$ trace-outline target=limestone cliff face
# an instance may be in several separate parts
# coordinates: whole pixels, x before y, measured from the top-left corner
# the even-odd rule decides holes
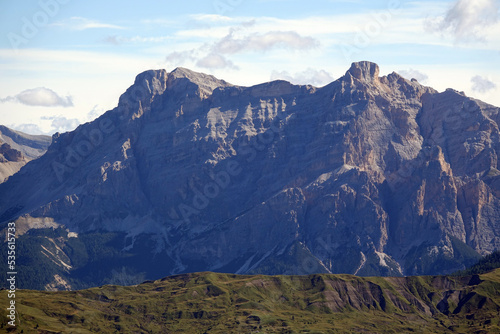
[[[103,231],[123,234],[122,252],[140,249],[139,242],[148,242],[148,251],[163,258],[162,275],[193,271],[214,270],[244,273],[257,272],[270,274],[320,272],[393,275],[443,273],[458,269],[481,254],[488,253],[500,247],[500,173],[497,169],[500,110],[451,90],[441,93],[393,73],[379,78],[379,66],[368,61],[353,64],[343,77],[324,87],[296,86],[284,81],[276,81],[251,87],[235,86],[211,76],[179,68],[170,73],[163,70],[143,72],[120,99],[118,106],[93,122],[81,125],[75,131],[55,136],[47,153],[0,186],[0,215],[2,221],[17,220],[23,234],[33,228],[61,226],[81,234]]]

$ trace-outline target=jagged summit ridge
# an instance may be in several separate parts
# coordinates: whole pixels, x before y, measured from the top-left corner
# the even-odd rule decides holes
[[[146,95],[150,98],[156,95],[161,95],[166,89],[183,89],[187,91],[191,89],[198,90],[201,97],[206,98],[211,95],[215,89],[220,88],[222,89],[230,87],[248,88],[253,92],[251,93],[269,91],[269,95],[274,95],[282,93],[286,94],[291,93],[298,86],[284,80],[278,80],[261,84],[251,87],[241,87],[233,85],[212,75],[196,72],[186,68],[179,67],[168,73],[165,69],[155,70],[150,70],[140,73],[136,78],[133,86],[130,87],[124,95],[129,99],[131,94],[133,100],[138,99]],[[353,62],[350,68],[346,73],[344,78],[352,78],[360,82],[369,84],[379,82],[379,66],[375,63],[367,61],[362,61],[358,62]],[[308,90],[317,89],[310,85],[306,85]],[[393,75],[402,78],[394,72]],[[191,84],[191,88],[187,87]],[[340,78],[338,81],[344,79]]]
[[[324,87],[300,86],[278,81],[247,87],[234,86],[214,77],[179,68],[169,73],[163,70],[142,72],[120,100],[119,105],[99,118],[57,138],[43,157],[29,164],[0,187],[0,222],[15,221],[21,234],[34,228],[60,227],[85,237],[97,231],[106,231],[116,236],[115,245],[128,256],[146,259],[152,268],[145,268],[145,261],[130,264],[130,269],[153,277],[184,272],[215,270],[228,272],[278,274],[325,272],[364,275],[405,275],[446,273],[457,269],[500,246],[500,192],[497,157],[500,152],[499,109],[459,94],[448,92],[441,93],[395,74],[379,77],[378,65],[368,62],[354,63],[343,77]],[[76,241],[46,235],[62,249]],[[87,263],[73,264],[81,272],[95,261],[90,258]],[[54,273],[73,279],[73,272],[55,269]],[[51,263],[68,260],[53,258]]]
[[[187,94],[191,93],[196,94],[203,99],[211,95],[216,88],[223,87],[221,88],[233,86],[232,85],[211,75],[196,72],[182,67],[178,67],[169,73],[164,69],[156,70],[148,70],[138,74],[133,84],[120,98],[119,105],[127,105],[132,101],[133,108],[137,108],[136,102],[141,103],[141,109],[148,108],[156,96],[161,96],[166,90],[179,91],[183,91]]]
[[[169,74],[169,77],[177,79],[180,78],[185,78],[189,80],[199,86],[201,91],[206,95],[211,95],[214,89],[221,87],[223,88],[233,86],[225,81],[224,80],[220,80],[213,76],[202,73],[195,72],[185,68],[178,67]]]

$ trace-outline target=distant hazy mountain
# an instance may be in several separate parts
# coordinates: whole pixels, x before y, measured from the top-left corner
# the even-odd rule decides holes
[[[380,78],[378,65],[368,62],[354,63],[343,77],[322,88],[294,85],[281,80],[250,87],[238,87],[210,76],[179,68],[170,73],[163,70],[143,72],[122,96],[116,108],[71,132],[55,136],[46,154],[0,185],[0,222],[16,221],[20,245],[25,248],[18,263],[24,265],[19,281],[28,288],[66,289],[117,282],[124,284],[185,272],[210,271],[275,274],[346,273],[361,275],[402,275],[447,273],[460,269],[500,247],[500,171],[496,170],[500,148],[499,133],[500,109],[450,89],[441,93],[394,73]]]
[[[8,177],[19,171],[21,167],[31,160],[39,157],[44,154],[51,142],[51,136],[35,135],[31,135],[18,131],[13,130],[1,125],[0,126],[0,182],[4,182]]]

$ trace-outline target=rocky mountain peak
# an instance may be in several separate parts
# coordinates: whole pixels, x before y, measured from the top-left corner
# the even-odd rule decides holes
[[[169,77],[176,78],[186,78],[192,81],[200,81],[200,79],[203,79],[207,77],[212,77],[213,79],[213,76],[198,72],[182,67],[178,67],[169,73]]]
[[[45,234],[47,242],[62,240],[39,266],[63,262],[72,266],[51,267],[52,276],[44,281],[44,285],[52,282],[56,274],[67,279],[81,279],[84,284],[100,284],[114,275],[112,266],[95,281],[89,282],[81,273],[96,267],[96,263],[121,263],[122,256],[127,259],[127,272],[152,278],[184,272],[217,271],[244,273],[282,274],[324,272],[364,275],[403,275],[444,273],[460,269],[479,254],[486,254],[500,247],[500,178],[496,173],[500,151],[500,109],[449,91],[441,93],[393,73],[379,78],[379,66],[370,62],[354,62],[344,77],[322,88],[293,85],[282,80],[249,87],[237,87],[209,75],[178,68],[171,72],[160,70],[141,73],[120,100],[118,107],[95,120],[57,138],[46,154],[0,185],[0,223],[15,221],[19,232],[43,227],[48,229],[35,235],[25,234],[20,242],[40,243],[39,235]],[[101,231],[111,232],[116,240],[108,258],[92,258],[95,248],[108,247]],[[57,249],[81,249],[82,255],[63,255]],[[53,236],[51,227],[60,227],[63,239]],[[65,228],[79,236],[70,238]]]
[[[190,82],[196,85],[199,89],[202,97],[210,96],[216,88],[233,86],[225,81],[216,78],[216,77],[202,73],[196,72],[182,67],[178,67],[168,74],[169,81],[169,86],[173,86],[175,81],[181,79],[186,79]]]
[[[149,88],[147,89],[153,94],[162,94],[166,87],[166,83],[168,75],[165,69],[158,70],[149,70],[141,73],[136,77],[134,85],[142,85]]]
[[[138,110],[142,113],[144,108],[148,108],[155,96],[163,94],[167,87],[167,72],[164,70],[148,70],[137,75],[133,85],[127,89],[127,91],[119,98],[119,106],[126,110],[131,110],[134,112]]]
[[[351,68],[346,72],[346,76],[350,74],[354,78],[363,81],[369,82],[378,81],[379,73],[379,67],[377,64],[367,61],[356,62],[352,63]]]

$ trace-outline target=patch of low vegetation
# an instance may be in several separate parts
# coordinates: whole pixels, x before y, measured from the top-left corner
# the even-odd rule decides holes
[[[110,285],[85,290],[50,292],[19,290],[16,295],[16,303],[19,316],[16,328],[9,327],[4,317],[0,321],[0,332],[25,333],[187,333],[191,334],[218,333],[351,333],[355,332],[376,333],[500,333],[500,268],[484,275],[462,276],[431,276],[400,278],[373,277],[365,278],[348,275],[270,276],[259,275],[245,276],[231,274],[209,273],[186,274],[126,287]],[[0,301],[8,300],[4,289],[0,294]]]

